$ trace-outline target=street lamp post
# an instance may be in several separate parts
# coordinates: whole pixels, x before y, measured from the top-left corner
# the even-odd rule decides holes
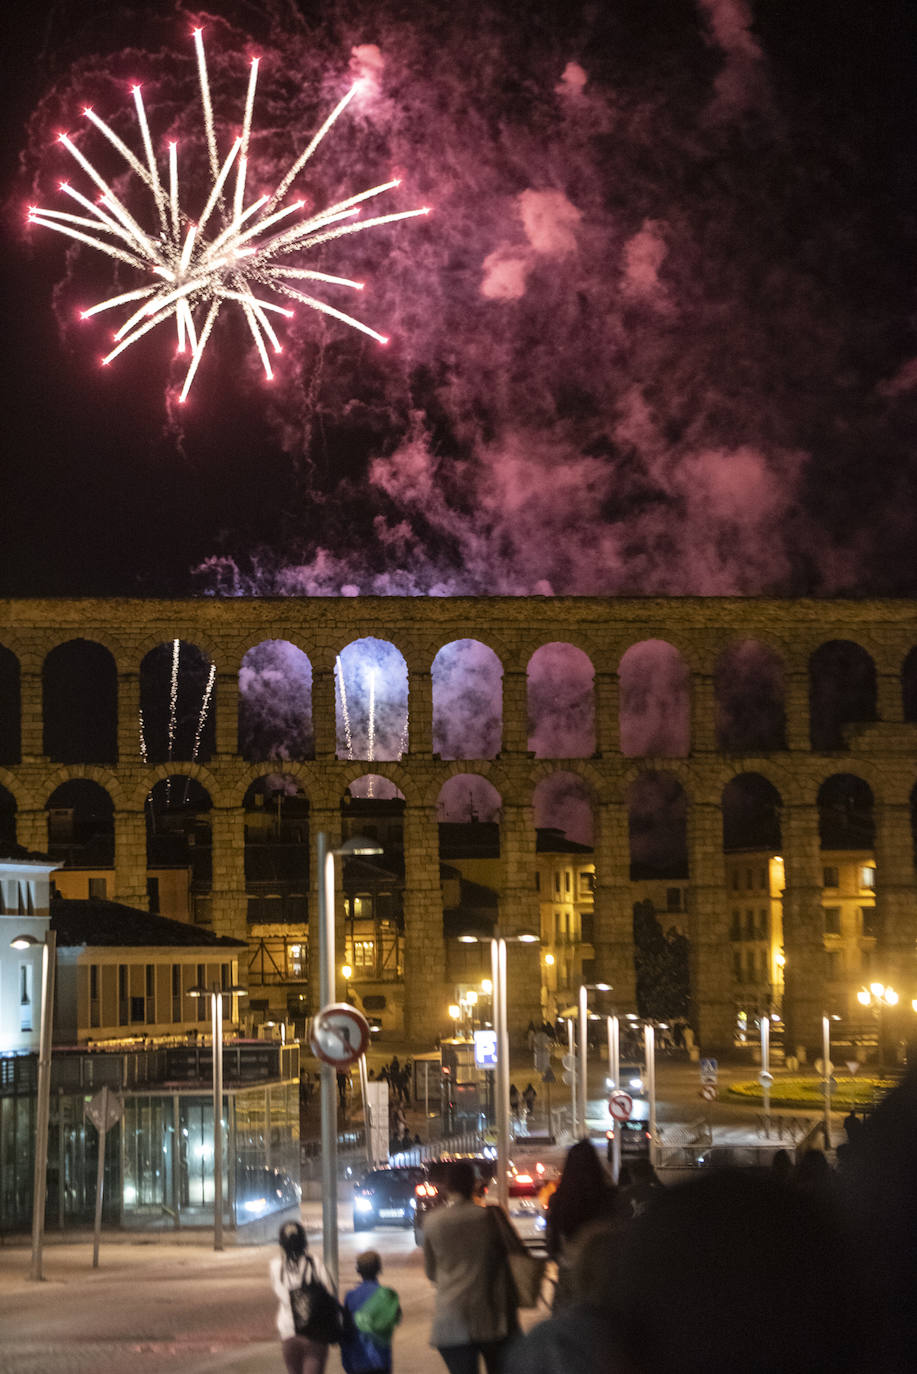
[[[18,935],[10,942],[12,949],[23,950],[42,945],[41,1003],[41,1016],[37,1084],[36,1131],[33,1182],[32,1243],[30,1278],[37,1281],[43,1280],[43,1238],[47,1180],[47,1164],[50,1109],[51,1061],[53,1029],[53,1006],[56,963],[56,932],[49,928],[42,942],[30,934]]]
[[[317,832],[318,891],[319,977],[319,1008],[325,1008],[335,1001],[334,861],[336,857],[380,855],[384,849],[374,841],[358,836],[345,841],[339,848],[331,848],[327,832]],[[320,1068],[320,1093],[321,1115],[323,1258],[325,1269],[336,1288],[338,1280],[337,1177],[337,1090],[335,1068],[323,1061]]]
[[[212,1057],[214,1216],[214,1251],[223,1251],[223,1140],[222,1123],[223,1087],[223,997],[247,995],[247,989],[238,984],[225,988],[215,982],[208,988],[202,984],[189,989],[189,995],[197,998],[209,996],[211,1003]]]
[[[579,988],[578,1005],[579,1047],[579,1061],[578,1068],[579,1086],[577,1095],[578,1101],[578,1121],[574,1121],[574,1132],[583,1138],[588,1134],[587,1121],[587,1064],[588,1042],[588,991],[611,991],[611,985],[603,982],[592,984],[581,984]]]
[[[831,1125],[830,1121],[831,1107],[832,1074],[830,1024],[832,1020],[839,1021],[839,1016],[825,1013],[822,1017],[822,1058],[824,1105],[824,1115],[823,1126],[825,1149],[831,1150]]]
[[[508,1174],[510,1149],[510,1119],[509,1102],[510,1076],[507,1004],[507,942],[527,944],[539,943],[539,936],[533,932],[521,931],[511,936],[502,936],[497,928],[490,939],[471,932],[457,936],[461,943],[489,942],[491,949],[491,979],[493,987],[493,1019],[497,1048],[497,1064],[495,1072],[495,1115],[497,1158],[497,1201],[502,1208],[507,1209],[509,1198]]]
[[[885,1009],[897,1006],[899,1002],[899,993],[892,987],[874,981],[867,987],[861,988],[857,994],[857,999],[861,1006],[873,1009],[876,1018],[878,1066],[880,1074],[884,1071],[885,1052]]]

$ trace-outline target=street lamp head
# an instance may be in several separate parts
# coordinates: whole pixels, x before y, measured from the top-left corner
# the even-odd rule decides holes
[[[862,1006],[867,1007],[871,1004],[871,994],[869,988],[862,988],[856,993],[857,1000]]]
[[[899,1001],[899,994],[893,987],[885,987],[884,1000],[887,1006],[896,1006]]]
[[[593,985],[593,986],[596,991],[605,992],[612,990],[612,985],[604,982],[600,982]]]
[[[481,983],[481,989],[484,994],[490,996],[493,991],[493,985],[492,980],[488,978],[484,978]]]
[[[875,997],[879,999],[883,999],[885,992],[885,986],[880,982],[874,982],[869,985],[869,992]]]
[[[332,852],[337,856],[377,856],[383,854],[383,847],[376,841],[366,836],[354,836],[344,842]]]
[[[188,995],[195,998],[207,996],[210,994],[210,990],[200,983],[188,989]]]
[[[461,1015],[461,1007],[457,1004],[453,1003],[448,1008],[448,1016],[454,1021],[459,1019]]]
[[[524,930],[519,932],[513,937],[517,942],[525,944],[540,943],[540,936],[536,933],[529,930]]]
[[[24,950],[38,946],[42,943],[34,936],[30,934],[18,934],[10,942],[10,947],[17,950]]]
[[[459,942],[468,944],[480,942],[480,937],[470,932],[466,932],[459,935],[457,938]]]
[[[344,963],[341,968],[341,974],[345,981],[349,981],[353,976],[354,971],[352,965]]]

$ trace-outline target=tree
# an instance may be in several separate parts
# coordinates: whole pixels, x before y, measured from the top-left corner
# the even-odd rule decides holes
[[[651,901],[645,900],[634,904],[633,928],[634,932],[637,1008],[640,1017],[656,1020],[690,1017],[689,940],[675,925],[664,931]]]

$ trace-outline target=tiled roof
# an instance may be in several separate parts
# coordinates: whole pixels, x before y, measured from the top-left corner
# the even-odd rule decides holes
[[[62,947],[167,947],[241,949],[246,947],[245,942],[214,934],[200,927],[173,920],[118,903],[99,899],[80,900],[56,898],[51,903],[51,924],[57,935],[57,944]]]

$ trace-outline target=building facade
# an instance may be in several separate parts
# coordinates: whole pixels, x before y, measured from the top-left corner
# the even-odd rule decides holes
[[[912,602],[737,599],[318,598],[278,600],[24,600],[0,602],[0,832],[107,881],[107,896],[134,906],[150,904],[150,879],[172,866],[188,872],[191,920],[251,944],[250,990],[272,1007],[287,1001],[291,973],[296,998],[314,1002],[318,962],[308,958],[316,879],[310,857],[319,830],[337,842],[349,832],[348,798],[402,799],[400,880],[403,1025],[418,1044],[448,1029],[452,952],[444,915],[439,827],[449,786],[488,787],[495,796],[500,851],[496,861],[500,929],[510,933],[541,920],[536,829],[558,825],[543,807],[558,776],[587,800],[595,868],[591,942],[593,976],[613,984],[622,1006],[634,1003],[633,901],[648,869],[686,891],[692,998],[699,1042],[711,1050],[731,1044],[735,1017],[734,957],[726,853],[739,847],[768,849],[783,858],[783,1008],[790,1040],[814,1046],[829,984],[823,913],[823,852],[858,843],[875,861],[873,964],[911,1000],[917,930],[913,817],[917,774],[917,607]],[[267,922],[265,900],[289,880],[252,867],[251,792],[277,776],[300,805],[300,886]],[[351,721],[341,689],[352,646],[391,648],[401,665],[396,685],[370,675],[361,704],[349,679]],[[543,1003],[539,954],[511,951],[512,1016],[519,1028],[540,1016]],[[352,958],[370,958],[339,873],[338,948],[343,952],[349,919]],[[396,719],[383,748],[371,712],[387,692],[386,709]],[[478,672],[457,689],[453,665],[470,644]],[[258,948],[263,967],[281,970],[277,984],[257,984]],[[455,722],[468,726],[468,749],[456,744]],[[552,670],[559,646],[568,654],[566,670]],[[498,666],[486,693],[479,689],[491,662]],[[283,959],[267,950],[283,941]]]

